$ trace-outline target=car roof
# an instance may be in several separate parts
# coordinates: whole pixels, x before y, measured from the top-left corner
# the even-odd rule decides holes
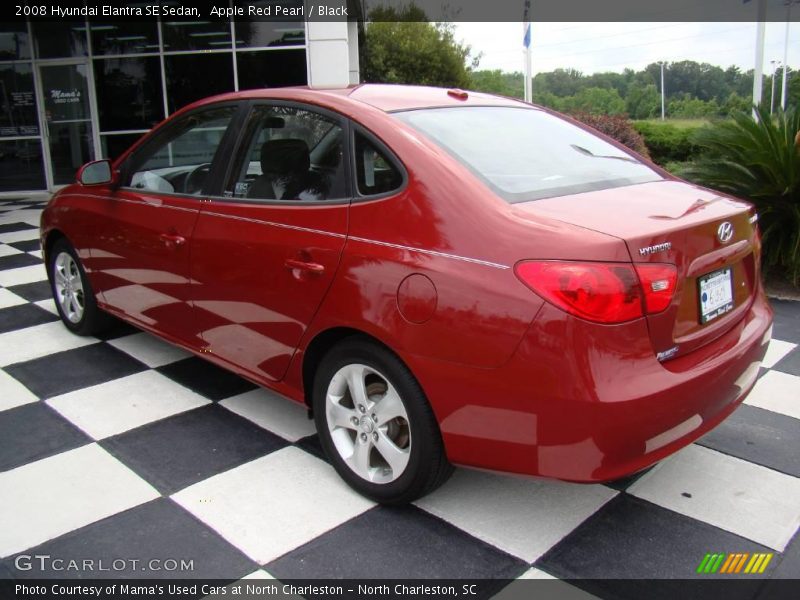
[[[316,95],[321,100],[326,97],[344,99],[369,105],[380,110],[388,112],[426,108],[472,105],[477,106],[532,106],[516,99],[477,92],[435,87],[392,84],[362,84],[345,88],[328,89],[310,88],[305,86],[276,88],[267,88],[228,93],[199,101],[187,108],[220,100],[268,98],[290,100],[296,94],[298,100],[307,100]]]

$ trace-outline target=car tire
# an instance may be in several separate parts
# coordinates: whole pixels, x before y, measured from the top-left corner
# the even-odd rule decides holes
[[[399,505],[408,503],[431,492],[445,482],[454,470],[447,459],[437,421],[420,385],[402,361],[388,349],[366,338],[356,336],[345,340],[330,350],[322,360],[315,374],[312,399],[316,426],[324,451],[340,476],[359,493],[382,504]]]
[[[54,302],[63,323],[69,330],[78,335],[85,336],[97,334],[108,328],[112,321],[111,317],[97,306],[95,297],[78,255],[66,239],[62,238],[55,242],[49,254],[48,273]]]

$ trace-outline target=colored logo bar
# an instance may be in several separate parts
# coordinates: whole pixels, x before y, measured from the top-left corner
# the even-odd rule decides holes
[[[764,573],[773,556],[773,553],[707,553],[695,571],[699,574],[759,574]]]

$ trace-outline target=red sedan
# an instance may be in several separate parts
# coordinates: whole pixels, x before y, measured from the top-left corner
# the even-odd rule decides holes
[[[116,161],[91,162],[79,171],[76,183],[57,192],[42,215],[41,237],[56,304],[66,327],[82,336],[99,332],[111,314],[308,406],[331,464],[354,489],[381,502],[402,504],[429,492],[446,480],[454,464],[582,482],[608,481],[641,470],[681,448],[716,426],[740,404],[753,386],[771,334],[771,313],[760,282],[757,217],[749,204],[681,181],[606,137],[549,111],[509,99],[458,90],[364,84],[343,90],[280,89],[233,93],[200,101],[172,115]]]

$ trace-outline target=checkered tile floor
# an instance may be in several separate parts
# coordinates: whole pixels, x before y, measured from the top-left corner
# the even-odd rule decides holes
[[[774,337],[759,382],[745,404],[717,430],[641,476],[610,485],[577,485],[458,470],[448,484],[412,507],[397,509],[379,507],[346,488],[323,458],[313,427],[302,408],[123,324],[103,339],[74,337],[58,322],[40,259],[36,227],[42,203],[20,200],[0,205],[0,577],[93,576],[88,573],[17,570],[14,558],[21,553],[67,558],[192,559],[195,569],[179,576],[234,579],[249,575],[278,577],[609,578],[601,596],[615,596],[613,579],[690,578],[706,552],[774,552],[764,578],[800,578],[800,303],[776,302]],[[125,570],[113,576],[175,577],[177,573]]]

